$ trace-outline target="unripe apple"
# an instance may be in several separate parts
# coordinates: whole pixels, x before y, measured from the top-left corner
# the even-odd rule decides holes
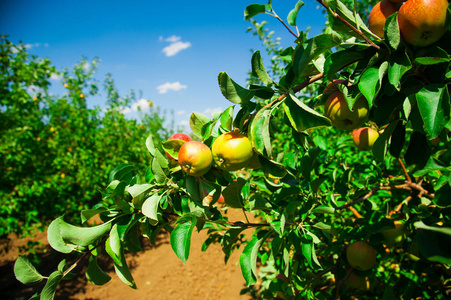
[[[187,174],[193,176],[201,176],[205,174],[209,171],[211,167],[213,162],[212,155],[210,148],[201,142],[197,141],[190,141],[185,143],[180,147],[178,157],[178,161],[180,165],[182,170]]]
[[[361,277],[357,275],[353,272],[351,272],[349,276],[344,283],[344,285],[350,288],[356,289],[364,291],[368,291],[370,288],[370,282],[368,277]]]
[[[361,241],[356,241],[348,246],[346,252],[346,256],[349,263],[352,267],[359,270],[364,271],[371,269],[375,265],[376,261],[376,253],[374,248],[366,243]]]
[[[326,117],[330,119],[332,124],[337,128],[343,130],[352,130],[364,124],[368,116],[369,106],[366,98],[362,96],[355,101],[353,111],[350,110],[343,94],[341,91],[336,91],[329,96],[325,103],[324,108],[324,113]]]
[[[384,28],[387,18],[393,14],[398,10],[400,5],[389,0],[382,0],[375,5],[372,9],[369,15],[368,22],[368,28],[376,35],[383,39],[384,39]]]
[[[221,169],[227,171],[234,171],[238,170],[247,166],[252,158],[254,153],[250,140],[244,135],[236,131],[221,134],[213,143],[212,148],[212,152],[213,158],[217,166]]]
[[[404,223],[400,221],[396,220],[397,221],[394,221],[395,228],[391,228],[383,230],[380,233],[383,235],[385,244],[389,247],[392,247],[403,242],[404,241],[406,237],[406,233]]]
[[[375,142],[379,136],[379,132],[369,127],[360,127],[362,128],[355,129],[353,130],[352,135],[353,141],[355,145],[358,149],[363,151],[367,151],[371,150]]]
[[[398,24],[402,39],[409,44],[422,47],[427,46],[439,40],[447,30],[447,9],[449,4],[447,0],[409,0],[400,7],[398,14]]]
[[[167,139],[170,140],[180,140],[188,142],[192,140],[187,134],[181,133],[176,133],[172,135]],[[169,160],[174,160],[175,158],[171,156],[168,152],[165,151],[166,155],[167,156]]]

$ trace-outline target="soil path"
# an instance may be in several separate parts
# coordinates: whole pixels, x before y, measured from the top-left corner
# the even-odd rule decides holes
[[[65,281],[58,289],[55,299],[119,299],[123,300],[156,299],[160,300],[171,299],[252,299],[247,295],[240,295],[240,291],[245,288],[238,261],[242,248],[234,252],[227,264],[224,264],[224,254],[218,244],[211,244],[205,253],[201,251],[201,246],[207,236],[205,231],[198,233],[194,231],[192,235],[190,256],[185,265],[176,257],[170,245],[168,234],[160,235],[156,246],[146,246],[146,250],[140,253],[127,255],[127,261],[137,285],[137,290],[130,288],[119,279],[110,264],[102,265],[112,278],[110,282],[103,286],[98,286],[88,283],[84,275],[79,275],[75,280]],[[0,258],[0,288],[3,295],[10,299],[27,299],[34,294],[34,290],[16,281],[12,272],[13,263],[18,254],[17,246],[25,242],[20,240],[14,241],[10,245],[12,250]],[[63,257],[49,249],[49,256],[43,258],[42,268],[49,270],[37,269],[45,275],[56,269],[51,262],[58,263]],[[236,220],[240,212],[231,212],[230,213],[230,220]],[[46,242],[45,233],[38,237]]]

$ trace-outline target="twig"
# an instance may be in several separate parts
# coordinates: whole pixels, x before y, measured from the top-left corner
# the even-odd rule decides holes
[[[334,11],[322,0],[317,0],[323,7],[331,13],[333,17],[338,19],[341,22],[352,30],[365,40],[369,45],[375,48],[380,52],[388,56],[389,54],[385,51],[382,49],[372,41],[360,30],[351,25],[351,24],[338,14]]]
[[[99,242],[96,246],[91,249],[87,251],[74,263],[66,270],[63,273],[63,277],[67,275],[69,273],[76,267],[77,267],[79,263],[90,255],[91,255],[93,250],[94,250],[104,243],[107,240],[108,236],[107,236],[103,238],[101,242]]]
[[[412,181],[403,162],[401,158],[398,158],[398,161],[403,171],[405,176],[408,183],[412,183]]]
[[[359,212],[352,206],[348,207],[351,212],[353,213],[356,218],[363,218]]]
[[[280,17],[276,14],[274,10],[272,10],[272,14],[268,13],[267,14],[272,16],[279,20],[284,26],[294,37],[298,38],[298,35],[293,32]]]

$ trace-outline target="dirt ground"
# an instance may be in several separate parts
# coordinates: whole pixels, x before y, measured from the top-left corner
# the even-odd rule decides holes
[[[201,252],[201,246],[207,236],[204,231],[199,233],[195,231],[192,236],[190,256],[186,264],[176,257],[169,243],[169,234],[160,235],[156,246],[144,245],[146,250],[140,253],[127,255],[127,261],[137,285],[137,290],[130,288],[117,277],[111,264],[107,262],[99,263],[108,273],[112,278],[110,282],[103,286],[96,286],[86,280],[83,271],[86,266],[76,269],[81,274],[74,279],[64,282],[59,286],[55,299],[131,299],[135,300],[146,299],[252,299],[249,295],[240,295],[240,291],[246,287],[238,263],[241,250],[235,251],[226,264],[224,264],[224,255],[219,245],[215,244],[210,245],[206,252]],[[27,299],[35,293],[35,289],[24,285],[14,279],[13,264],[19,253],[19,247],[26,244],[26,240],[20,240],[12,238],[9,245],[10,250],[6,253],[2,253],[0,260],[0,288],[3,299]],[[42,255],[42,263],[38,270],[47,277],[56,267],[57,263],[67,257],[55,252],[47,246],[46,248],[48,252]],[[35,238],[46,243],[46,236],[44,232]],[[230,220],[239,220],[232,217],[240,212],[234,212]]]

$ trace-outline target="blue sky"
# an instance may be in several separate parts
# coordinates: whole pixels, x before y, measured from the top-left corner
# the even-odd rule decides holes
[[[264,47],[257,38],[246,32],[251,23],[244,20],[244,8],[251,3],[266,4],[267,0],[191,1],[139,1],[135,0],[123,1],[62,1],[0,0],[0,34],[7,34],[12,42],[22,41],[30,46],[29,52],[42,57],[48,57],[59,70],[70,68],[84,57],[91,61],[95,56],[101,58],[96,78],[102,83],[106,74],[110,72],[121,95],[125,96],[131,89],[135,91],[137,99],[149,99],[162,110],[167,112],[174,111],[176,125],[186,125],[190,114],[194,111],[211,116],[211,112],[225,109],[232,104],[221,95],[217,82],[218,72],[225,71],[237,82],[244,85],[250,65],[251,49],[264,51]],[[310,37],[320,32],[326,19],[314,0],[305,0],[305,5],[298,16],[298,27],[301,32],[311,26]],[[283,48],[294,44],[294,39],[276,19],[266,15],[258,15],[255,19],[260,22],[264,20],[269,21],[268,28],[275,31],[275,36],[280,36]],[[273,0],[273,8],[283,20],[298,1],[294,0]],[[88,98],[89,106],[104,105],[105,93],[101,92],[100,96]],[[54,93],[63,93],[62,83],[55,79],[52,84]],[[137,117],[133,110],[143,100],[130,108],[129,117]]]

